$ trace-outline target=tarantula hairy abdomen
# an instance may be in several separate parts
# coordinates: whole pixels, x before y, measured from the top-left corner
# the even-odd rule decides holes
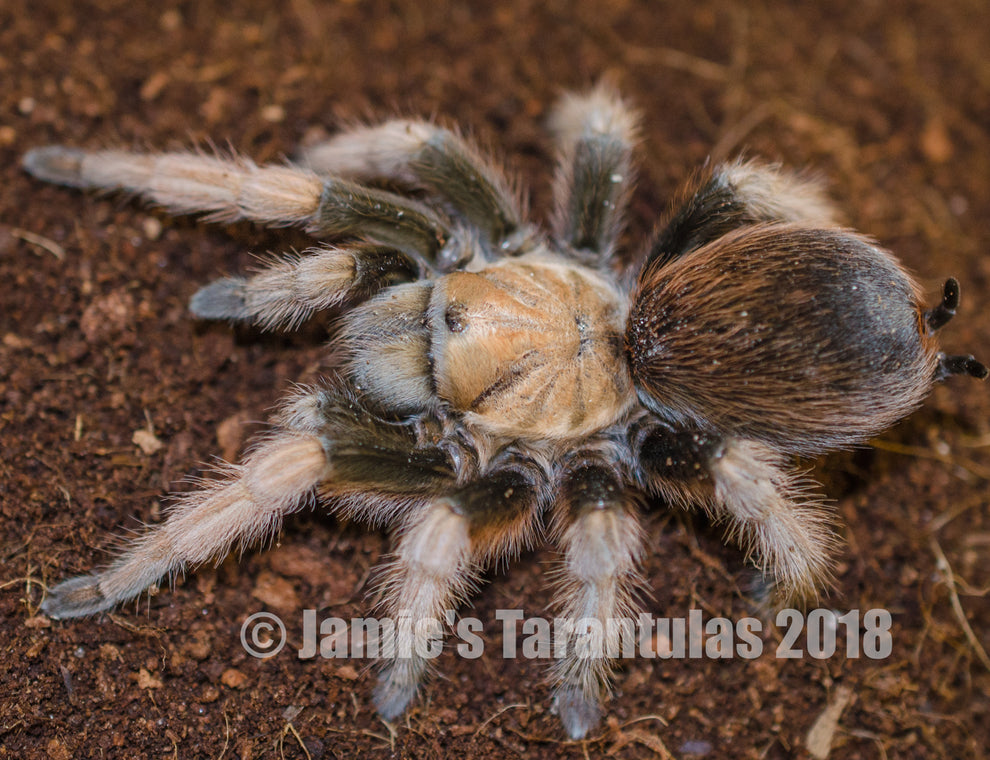
[[[193,315],[291,330],[319,312],[339,311],[333,340],[339,364],[330,378],[287,399],[264,440],[213,484],[179,498],[165,521],[132,543],[108,568],[52,587],[41,608],[54,619],[106,611],[168,577],[274,534],[284,516],[316,501],[339,514],[394,528],[397,546],[384,578],[386,612],[436,620],[467,597],[484,565],[513,555],[545,532],[561,551],[557,614],[567,619],[602,621],[633,616],[644,542],[639,520],[643,505],[704,509],[743,545],[783,602],[814,598],[829,581],[834,538],[829,512],[790,460],[858,444],[917,408],[935,383],[953,374],[988,375],[973,357],[940,354],[935,335],[958,308],[959,286],[949,279],[939,304],[926,310],[917,285],[887,250],[840,225],[816,184],[772,165],[743,160],[706,167],[685,184],[640,255],[622,272],[615,256],[632,183],[636,117],[614,92],[603,87],[563,98],[550,119],[558,146],[553,223],[547,233],[525,220],[519,196],[492,162],[454,132],[424,121],[395,120],[347,131],[284,165],[259,167],[245,158],[192,152],[153,154],[46,146],[24,156],[25,169],[41,179],[76,187],[131,192],[176,213],[206,213],[210,219],[298,225],[335,242],[276,260],[254,275],[221,278],[198,291],[190,301]],[[577,626],[553,672],[556,707],[570,737],[581,738],[597,724],[610,679],[612,644]],[[396,656],[383,662],[374,698],[387,720],[401,715],[420,687],[429,662],[419,654],[423,629],[400,632]]]

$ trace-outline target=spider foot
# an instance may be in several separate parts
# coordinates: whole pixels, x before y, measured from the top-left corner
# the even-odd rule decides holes
[[[763,571],[757,568],[750,568],[745,577],[743,584],[746,596],[752,604],[753,611],[764,617],[774,610],[775,603],[780,597],[780,593],[778,581],[771,573]]]
[[[88,184],[82,180],[81,167],[86,154],[84,150],[54,145],[29,150],[24,156],[22,162],[24,169],[33,176],[45,181],[71,187],[84,187]]]
[[[245,278],[231,277],[216,280],[201,288],[192,296],[189,306],[190,310],[196,317],[204,319],[238,319],[246,310],[244,288],[246,283]]]
[[[100,589],[100,575],[93,574],[72,578],[59,584],[50,590],[40,607],[41,612],[53,619],[64,619],[96,614],[112,607],[115,602],[107,599]]]
[[[417,693],[419,684],[419,678],[410,680],[403,671],[409,670],[400,668],[397,664],[381,674],[373,693],[373,702],[378,712],[385,721],[392,722],[402,715]]]
[[[577,741],[582,739],[599,724],[602,711],[599,701],[595,698],[589,697],[587,693],[577,686],[564,686],[555,694],[554,704],[560,719],[570,739]]]

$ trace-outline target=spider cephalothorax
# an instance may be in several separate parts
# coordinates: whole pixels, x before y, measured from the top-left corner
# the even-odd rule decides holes
[[[215,485],[181,499],[169,515],[105,570],[51,588],[42,609],[56,619],[97,613],[136,596],[157,581],[272,534],[285,515],[317,500],[333,511],[396,528],[396,553],[386,578],[388,612],[436,621],[465,597],[484,564],[511,555],[546,529],[561,551],[560,616],[604,621],[630,616],[641,552],[640,503],[702,509],[728,524],[762,569],[782,601],[813,597],[828,580],[833,536],[826,511],[788,460],[855,444],[886,428],[920,404],[934,383],[954,373],[985,377],[988,370],[972,358],[940,354],[933,333],[955,313],[959,287],[950,279],[940,304],[925,311],[916,285],[890,254],[862,235],[840,228],[817,186],[769,165],[740,161],[707,168],[689,181],[631,271],[617,273],[613,257],[632,180],[630,157],[636,121],[617,95],[600,87],[586,95],[565,97],[551,119],[560,148],[556,182],[557,212],[549,236],[524,221],[519,202],[500,173],[456,133],[424,122],[397,120],[345,133],[304,153],[295,165],[258,167],[246,159],[187,153],[153,155],[47,147],[27,154],[24,167],[38,178],[73,186],[134,192],[175,212],[205,212],[215,219],[245,218],[276,225],[302,224],[317,237],[337,239],[343,247],[321,247],[275,262],[252,277],[222,278],[195,293],[190,310],[201,318],[251,321],[265,328],[293,328],[317,311],[340,310],[335,342],[342,361],[333,378],[287,400],[269,436]],[[610,671],[607,640],[591,640],[593,627],[573,629],[567,654],[554,666],[557,708],[570,736],[581,737],[596,724]],[[384,718],[398,717],[415,694],[428,664],[419,645],[431,629],[419,626],[399,632],[395,657],[384,662],[374,700]]]

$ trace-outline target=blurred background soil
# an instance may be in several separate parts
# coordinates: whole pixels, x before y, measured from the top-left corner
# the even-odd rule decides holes
[[[399,113],[440,117],[470,129],[530,188],[534,217],[548,216],[551,151],[541,124],[559,92],[610,77],[643,112],[640,179],[628,239],[633,250],[680,181],[702,162],[746,152],[819,172],[848,222],[895,250],[935,299],[948,274],[962,282],[962,313],[942,334],[947,351],[990,358],[990,29],[984,0],[853,0],[824,3],[636,2],[632,0],[472,3],[365,0],[234,0],[193,2],[6,0],[0,6],[0,556],[0,757],[23,758],[582,758],[781,758],[831,754],[832,758],[973,758],[987,756],[990,698],[990,561],[990,404],[987,386],[961,377],[937,389],[924,408],[867,448],[812,463],[842,522],[836,586],[823,604],[837,610],[884,608],[894,615],[890,658],[774,658],[780,632],[770,629],[759,660],[628,660],[619,671],[605,724],[586,743],[567,742],[551,710],[542,661],[502,658],[498,608],[551,615],[546,569],[555,555],[541,547],[489,577],[468,613],[485,622],[486,655],[476,660],[443,653],[437,677],[398,725],[386,727],[369,705],[373,675],[362,660],[300,660],[289,652],[300,644],[302,608],[347,618],[365,615],[373,602],[368,573],[388,548],[388,536],[309,512],[288,522],[275,548],[190,575],[175,590],[100,619],[54,623],[37,612],[45,585],[104,562],[115,537],[160,518],[167,492],[188,490],[215,455],[234,459],[291,384],[318,379],[325,362],[319,329],[285,337],[194,322],[185,309],[189,297],[203,282],[253,265],[253,254],[307,245],[302,233],[174,219],[119,197],[101,198],[42,184],[22,173],[19,157],[38,145],[169,147],[228,143],[259,161],[278,161],[299,145],[358,120]],[[703,521],[657,508],[650,521],[644,574],[654,593],[644,607],[654,617],[749,615],[744,558]],[[291,647],[270,661],[250,658],[238,640],[242,621],[262,609],[286,619]]]

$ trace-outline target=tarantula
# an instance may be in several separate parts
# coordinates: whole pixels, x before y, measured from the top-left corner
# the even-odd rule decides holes
[[[466,596],[486,563],[513,555],[545,531],[561,551],[559,602],[563,618],[605,621],[630,615],[644,543],[639,514],[644,503],[703,509],[745,547],[783,602],[812,598],[828,582],[834,539],[829,514],[789,460],[858,444],[918,407],[934,383],[956,373],[985,378],[988,369],[971,357],[940,354],[933,334],[955,314],[959,286],[949,279],[940,302],[926,311],[917,285],[892,256],[869,239],[841,227],[818,185],[773,166],[742,160],[704,168],[685,185],[640,258],[620,272],[615,254],[632,185],[636,116],[612,90],[602,87],[563,97],[549,120],[560,150],[555,179],[556,212],[548,235],[526,221],[520,197],[493,164],[459,134],[424,121],[399,120],[353,129],[304,152],[295,164],[258,166],[244,158],[188,153],[142,154],[50,146],[28,152],[23,165],[35,177],[73,187],[131,191],[175,213],[207,213],[212,220],[248,219],[271,225],[303,225],[316,237],[341,241],[278,260],[252,276],[219,278],[191,297],[193,315],[292,330],[318,311],[340,311],[334,348],[343,359],[333,378],[293,395],[275,418],[274,430],[215,484],[179,499],[166,520],[138,539],[110,567],[51,588],[41,609],[55,619],[105,611],[172,575],[274,534],[284,516],[316,501],[341,515],[395,528],[398,543],[386,576],[386,611],[436,621]],[[570,737],[580,738],[597,724],[611,671],[606,640],[591,648],[574,646],[588,632],[579,626],[553,672],[556,708]],[[402,655],[383,662],[373,700],[384,719],[399,717],[416,693],[428,666],[418,646],[427,629],[400,632]]]

